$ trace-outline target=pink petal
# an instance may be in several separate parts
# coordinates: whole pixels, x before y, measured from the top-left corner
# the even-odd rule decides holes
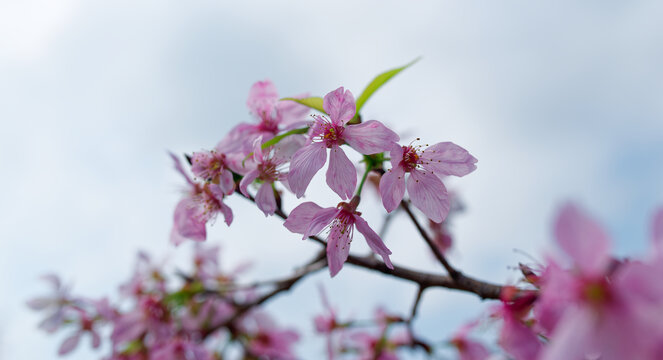
[[[205,222],[198,220],[198,211],[197,204],[189,198],[183,199],[177,204],[174,215],[174,222],[171,234],[171,242],[178,246],[184,239],[190,239],[196,241],[204,241],[206,238],[206,233]]]
[[[53,298],[41,297],[40,298],[36,298],[29,300],[26,302],[27,306],[31,308],[33,310],[42,310],[54,305],[57,304],[57,299]]]
[[[293,156],[290,165],[288,177],[288,181],[291,189],[295,192],[295,195],[299,198],[303,196],[312,178],[324,165],[327,156],[326,149],[322,143],[311,143],[298,150]]]
[[[348,257],[352,238],[351,236],[352,232],[351,229],[352,225],[349,225],[346,229],[341,226],[332,226],[328,239],[328,243],[326,248],[328,264],[331,276],[335,276],[341,269]]]
[[[313,218],[317,212],[323,209],[316,204],[312,202],[304,202],[292,210],[290,214],[284,223],[284,226],[290,231],[294,233],[304,234],[309,226]]]
[[[339,211],[337,208],[332,207],[328,208],[324,208],[317,212],[310,221],[309,225],[303,235],[303,240],[310,236],[317,235],[321,231],[334,220]]]
[[[352,148],[365,155],[369,155],[383,152],[392,149],[393,144],[399,141],[399,136],[380,122],[375,120],[371,120],[364,123],[356,125],[350,125],[346,127],[343,133],[343,138]]]
[[[241,193],[248,197],[249,196],[250,196],[248,192],[248,186],[253,183],[254,180],[258,177],[259,173],[260,172],[256,169],[251,171],[245,175],[244,176],[240,182],[240,189]]]
[[[399,204],[403,198],[405,191],[405,172],[402,166],[399,165],[386,171],[381,177],[379,185],[379,190],[383,204],[387,212],[392,212]]]
[[[596,343],[594,336],[595,328],[595,322],[592,309],[587,308],[570,308],[565,315],[551,337],[549,342],[542,352],[539,360],[579,359],[584,359],[588,353],[595,353]]]
[[[329,164],[326,175],[326,181],[330,188],[339,195],[343,199],[351,198],[356,187],[357,179],[357,172],[352,162],[347,157],[342,149],[338,146],[333,146],[330,150],[330,157]]]
[[[253,145],[252,149],[253,155],[253,160],[257,163],[262,163],[264,158],[262,148],[263,139],[262,141],[263,136],[260,136],[253,141]]]
[[[410,171],[410,177],[407,182],[407,189],[412,203],[424,213],[431,220],[437,223],[442,222],[448,214],[450,207],[449,200],[446,189],[441,180],[432,173],[415,170]]]
[[[337,124],[345,124],[354,117],[356,110],[356,105],[355,100],[352,94],[349,90],[344,90],[343,86],[327,94],[323,100],[323,108],[333,122]]]
[[[233,214],[232,209],[222,202],[220,202],[220,210],[224,217],[224,222],[229,226],[230,226],[233,220]]]
[[[295,152],[304,146],[306,142],[306,137],[303,135],[291,135],[281,140],[278,144],[274,145],[274,153],[272,158],[274,162],[279,163],[284,163],[290,160]]]
[[[396,143],[391,144],[390,153],[390,161],[392,165],[392,168],[399,166],[403,159],[403,155],[404,151],[403,147]]]
[[[101,340],[100,336],[96,331],[92,330],[91,332],[92,338],[92,346],[95,350],[96,349],[101,345]]]
[[[232,172],[228,170],[223,170],[220,174],[220,179],[219,186],[225,195],[229,195],[233,193],[235,188],[235,185]]]
[[[504,324],[502,328],[498,342],[503,349],[516,360],[535,360],[542,349],[542,344],[538,339],[536,334],[529,328],[516,319],[513,315],[505,314],[504,319]]]
[[[256,115],[259,115],[265,112],[269,114],[278,100],[278,93],[273,83],[269,79],[257,82],[251,87],[247,101],[247,106],[252,113]]]
[[[309,122],[308,117],[310,110],[308,107],[289,100],[276,102],[276,108],[281,120],[280,122],[284,127],[285,130],[287,130],[304,125]],[[308,97],[308,94],[303,94],[292,97],[299,99]]]
[[[587,274],[595,274],[603,271],[609,260],[609,249],[610,245],[607,236],[597,222],[596,222],[572,204],[567,204],[560,211],[555,224],[555,237],[560,248],[573,259],[575,263],[581,270]]]
[[[273,215],[276,209],[276,201],[272,187],[270,183],[262,183],[256,195],[255,201],[258,208],[264,212],[266,216]]]
[[[390,260],[389,255],[393,253],[387,248],[378,234],[373,231],[365,220],[360,216],[354,215],[355,220],[355,224],[358,230],[365,238],[368,244],[372,251],[381,256],[383,260],[388,268],[393,269],[393,266]]]
[[[653,218],[652,227],[652,239],[655,247],[659,253],[663,254],[663,208],[659,208],[656,212]]]
[[[171,153],[169,153],[175,164],[175,169],[182,174],[182,175],[186,180],[189,184],[193,186],[194,184],[192,180],[186,172],[183,167],[180,160],[179,159],[175,154]]]
[[[58,355],[62,356],[67,354],[74,350],[78,344],[80,339],[81,333],[77,332],[65,340],[64,341],[61,345],[58,351]]]
[[[422,164],[425,169],[434,171],[438,175],[446,175],[463,176],[468,174],[476,169],[476,164],[477,160],[464,149],[456,144],[449,142],[442,142],[433,145],[427,148],[422,152],[421,157]]]

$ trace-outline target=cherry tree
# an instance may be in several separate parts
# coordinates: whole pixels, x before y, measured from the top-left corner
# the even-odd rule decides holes
[[[651,256],[641,259],[620,259],[611,255],[609,238],[597,221],[575,204],[567,204],[558,212],[553,235],[563,256],[546,255],[542,264],[516,264],[522,277],[515,283],[495,284],[466,274],[450,262],[446,254],[454,239],[448,228],[449,217],[461,210],[457,196],[444,186],[448,178],[469,176],[477,167],[478,160],[462,145],[427,134],[432,146],[415,139],[409,143],[379,120],[363,120],[360,111],[366,102],[379,88],[414,62],[378,75],[356,99],[351,90],[340,87],[321,97],[302,95],[282,98],[268,79],[252,85],[246,104],[255,121],[238,124],[212,149],[171,156],[175,170],[181,174],[186,188],[174,211],[170,242],[175,245],[190,241],[197,242],[190,272],[167,273],[149,254],[139,253],[133,275],[120,287],[120,302],[74,295],[55,274],[43,277],[53,289],[49,295],[28,300],[28,306],[47,315],[38,327],[49,333],[60,331],[68,333],[57,352],[65,356],[87,338],[93,348],[111,344],[103,359],[149,360],[202,359],[297,359],[298,330],[281,327],[263,305],[315,272],[327,270],[332,278],[347,264],[415,284],[418,288],[408,315],[390,313],[378,306],[370,320],[341,316],[345,312],[329,302],[321,288],[321,313],[311,320],[324,343],[328,359],[396,359],[411,352],[438,359],[440,347],[452,348],[462,360],[497,359],[659,359],[663,350],[663,286],[659,278],[663,271],[663,208],[652,217]],[[227,197],[242,197],[264,213],[266,221],[282,221],[285,233],[319,244],[320,249],[307,263],[293,264],[294,270],[288,277],[247,283],[240,269],[224,269],[219,262],[220,247],[205,245],[208,226],[221,226],[219,216],[228,227],[239,216],[226,203]],[[424,340],[413,325],[421,299],[430,288],[446,288],[489,301],[489,312],[480,312],[441,345]],[[362,194],[369,186],[378,191],[383,216],[403,212],[440,266],[438,272],[423,272],[391,261],[392,252],[382,240],[382,231],[365,219]],[[339,202],[326,204],[299,200],[312,190],[308,184],[325,165],[327,190],[337,194]],[[492,326],[497,333],[496,346],[475,334],[478,327]],[[373,253],[359,256],[350,252],[353,238],[364,240]],[[361,165],[349,160],[349,151],[361,156]]]

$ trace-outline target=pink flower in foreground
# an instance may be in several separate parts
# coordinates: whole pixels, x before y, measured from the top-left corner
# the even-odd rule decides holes
[[[503,349],[515,360],[536,360],[543,346],[537,335],[528,324],[528,317],[531,312],[532,305],[537,298],[537,292],[532,292],[518,291],[515,287],[507,286],[503,288],[501,296],[502,304],[496,308],[494,315],[502,318],[503,323],[498,342]]]
[[[262,182],[256,195],[255,200],[257,207],[264,212],[266,216],[274,214],[277,206],[273,186],[274,182],[281,181],[287,188],[287,172],[282,168],[290,159],[293,153],[303,145],[304,141],[304,137],[299,135],[292,135],[282,140],[266,153],[264,153],[261,145],[263,141],[261,137],[254,141],[253,150],[253,160],[256,165],[255,169],[248,172],[243,178],[240,183],[240,190],[244,195],[249,196],[247,189],[256,179]]]
[[[218,213],[223,214],[226,224],[229,226],[233,219],[233,214],[231,209],[222,202],[225,195],[224,191],[219,185],[212,183],[208,183],[200,184],[193,181],[184,170],[179,160],[175,155],[170,154],[175,163],[175,167],[185,178],[189,186],[188,195],[177,204],[174,215],[174,222],[171,234],[171,242],[178,245],[187,239],[198,241],[204,241],[206,238],[206,223],[215,219]]]
[[[281,131],[306,125],[309,108],[292,101],[279,101],[279,95],[273,83],[269,80],[257,82],[251,87],[247,101],[248,110],[259,120],[257,124],[242,123],[233,128],[229,133],[217,146],[217,150],[226,153],[249,153],[255,139],[262,137],[264,141],[269,140]]]
[[[410,174],[407,184],[407,189],[412,203],[434,222],[439,223],[445,219],[450,209],[450,201],[445,187],[441,178],[448,175],[463,176],[475,170],[477,160],[463,148],[450,142],[441,142],[420,150],[420,146],[401,146],[394,143],[391,148],[390,157],[392,168],[383,174],[380,183],[380,193],[385,209],[389,212],[393,211],[399,204],[403,198],[406,188],[406,173]]]
[[[388,256],[392,253],[384,244],[378,234],[374,232],[356,209],[360,199],[355,196],[349,203],[341,202],[336,207],[322,208],[312,202],[305,202],[296,207],[283,225],[292,232],[303,234],[303,239],[315,235],[327,228],[329,232],[327,239],[327,258],[330,271],[332,277],[338,273],[349,256],[350,245],[352,241],[355,225],[359,232],[363,234],[371,250],[382,257],[387,267],[394,269]]]
[[[599,355],[602,360],[621,359],[659,359],[658,351],[663,341],[659,320],[663,303],[663,288],[654,266],[636,262],[614,263],[609,254],[609,240],[599,225],[573,205],[567,205],[561,211],[556,223],[555,232],[557,243],[573,262],[572,270],[564,270],[552,261],[541,276],[541,293],[534,309],[539,324],[550,340],[541,355],[540,360],[567,359],[580,359],[590,356],[595,357]]]
[[[373,120],[357,125],[345,125],[354,117],[356,110],[355,99],[350,91],[341,87],[329,93],[324,97],[323,107],[329,118],[317,115],[309,133],[308,143],[294,154],[292,159],[288,178],[291,188],[298,198],[302,197],[314,175],[323,167],[327,158],[327,153],[326,149],[330,149],[330,161],[326,175],[327,185],[343,199],[350,198],[356,186],[357,180],[357,174],[354,165],[348,158],[340,146],[346,143],[362,154],[367,155],[379,153],[389,150],[399,139],[398,135],[377,121]]]

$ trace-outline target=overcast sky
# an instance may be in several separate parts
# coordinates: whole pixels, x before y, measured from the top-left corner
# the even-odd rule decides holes
[[[28,312],[24,301],[48,290],[37,278],[47,272],[59,273],[80,295],[111,295],[130,274],[138,248],[182,264],[191,247],[172,248],[168,243],[172,214],[183,182],[172,169],[167,150],[182,153],[213,147],[235,123],[251,120],[244,103],[250,86],[255,81],[271,78],[283,96],[309,92],[318,96],[344,85],[358,95],[375,74],[423,56],[420,62],[397,77],[368,102],[363,111],[364,118],[381,120],[401,133],[404,144],[419,136],[425,142],[453,141],[469,150],[479,160],[477,171],[448,185],[463,198],[468,210],[452,224],[456,241],[451,260],[467,273],[497,282],[513,281],[518,275],[508,267],[529,259],[512,251],[515,247],[540,259],[552,249],[550,225],[560,204],[572,199],[594,214],[613,235],[616,254],[627,256],[646,252],[651,212],[663,201],[663,6],[657,1],[605,2],[498,2],[384,1],[290,2],[148,1],[5,0],[0,2],[0,156],[3,172],[0,181],[0,359],[51,359],[65,334],[50,336],[35,330],[42,315]],[[316,289],[322,283],[341,313],[366,319],[377,303],[405,315],[416,290],[413,286],[347,266],[331,281],[325,272],[312,277],[267,306],[281,324],[301,327],[305,337],[299,347],[303,359],[320,357],[323,343],[310,341],[311,316],[322,309]],[[285,231],[277,219],[268,219],[240,199],[228,200],[236,215],[231,229],[220,222],[210,230],[209,242],[223,244],[223,263],[229,267],[248,259],[255,261],[248,279],[288,273],[318,248]],[[429,339],[442,340],[486,307],[471,295],[435,290],[426,294],[416,326]],[[403,217],[386,238],[395,263],[441,272]],[[366,205],[363,211],[371,224],[380,224],[379,206]],[[91,359],[87,341],[68,359]],[[329,190],[312,198],[334,205],[338,200]],[[322,172],[312,185],[323,190]],[[353,249],[363,251],[362,241],[354,241]]]

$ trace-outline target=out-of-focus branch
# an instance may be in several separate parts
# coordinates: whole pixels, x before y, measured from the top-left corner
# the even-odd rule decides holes
[[[239,304],[235,303],[235,311],[233,315],[223,323],[209,329],[205,332],[204,336],[214,333],[217,329],[226,328],[232,331],[235,327],[234,323],[250,310],[266,302],[281,293],[290,290],[295,284],[308,275],[327,267],[327,260],[324,252],[320,252],[316,257],[298,269],[289,277],[274,282],[274,289],[266,293],[254,300],[246,303]]]

